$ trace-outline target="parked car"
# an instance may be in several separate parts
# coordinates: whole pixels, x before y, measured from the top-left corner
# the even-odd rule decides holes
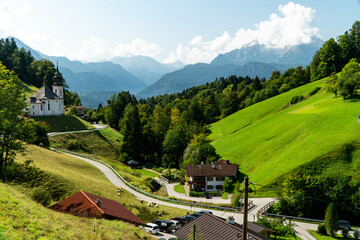
[[[173,223],[173,226],[174,230],[180,229],[182,224],[178,221],[176,220],[168,220]]]
[[[157,225],[158,225],[160,231],[167,232],[172,232],[173,228],[174,230],[173,223],[170,221],[165,220],[157,219],[156,220],[152,222]]]
[[[196,217],[194,218],[196,218],[202,215],[202,213],[195,212],[189,215]]]
[[[214,214],[209,210],[200,210],[202,211],[197,212],[202,214],[205,213]]]
[[[155,235],[159,233],[159,226],[153,223],[147,223],[143,228],[145,231],[150,233],[151,234]]]
[[[188,221],[186,222],[188,222],[193,220],[197,218],[196,217],[191,215],[187,215],[183,217]]]
[[[175,220],[180,222],[181,225],[183,225],[188,221],[184,218],[186,217],[175,217],[170,219],[169,218],[169,222],[171,220]]]
[[[349,222],[347,221],[342,220],[338,221],[338,227],[339,229],[346,228],[350,230],[351,230],[351,226]]]

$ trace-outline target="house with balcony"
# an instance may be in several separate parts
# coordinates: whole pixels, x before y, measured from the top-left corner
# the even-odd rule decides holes
[[[215,191],[219,191],[223,190],[223,185],[225,181],[225,178],[229,178],[233,179],[237,177],[238,171],[238,164],[232,164],[227,160],[221,160],[208,164],[185,165],[187,183],[192,190],[197,191],[209,191],[207,192]]]

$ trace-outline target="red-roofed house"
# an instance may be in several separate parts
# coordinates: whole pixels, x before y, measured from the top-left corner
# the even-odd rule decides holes
[[[186,165],[185,167],[187,179],[187,181],[191,188],[196,191],[215,191],[223,189],[223,185],[225,181],[225,178],[236,178],[238,171],[238,164],[232,164],[227,160],[219,160],[219,161],[209,164]]]
[[[50,207],[52,209],[59,212],[67,213],[82,217],[88,217],[103,218],[111,220],[115,220],[114,219],[126,221],[138,225],[146,225],[141,219],[136,216],[129,210],[125,207],[119,203],[115,201],[89,193],[82,191],[76,193]]]

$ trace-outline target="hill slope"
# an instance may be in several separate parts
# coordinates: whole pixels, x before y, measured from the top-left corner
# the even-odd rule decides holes
[[[307,163],[320,156],[330,152],[333,148],[356,140],[360,135],[360,129],[357,119],[360,102],[355,100],[345,102],[340,98],[334,98],[333,94],[326,93],[324,89],[325,83],[318,81],[303,86],[262,102],[240,111],[212,125],[212,133],[209,137],[217,151],[223,158],[227,158],[240,165],[240,171],[248,175],[252,181],[262,184],[268,184],[272,182],[278,177],[303,164]],[[295,105],[285,108],[293,96],[302,95],[306,98],[315,87],[323,87],[318,93]]]
[[[19,191],[14,187],[0,183],[0,239],[99,239],[142,239],[150,236],[135,226],[121,221],[115,221],[96,219],[89,219],[79,218],[71,215],[59,213],[45,208],[31,200],[29,197]]]

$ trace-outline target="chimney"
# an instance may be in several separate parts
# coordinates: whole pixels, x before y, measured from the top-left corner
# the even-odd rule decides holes
[[[229,216],[226,221],[227,222],[233,225],[235,224],[234,217],[230,216]]]
[[[229,164],[229,160],[227,158],[226,163]]]
[[[98,198],[95,202],[96,204],[99,208],[103,208],[102,205],[102,201],[99,199]]]

